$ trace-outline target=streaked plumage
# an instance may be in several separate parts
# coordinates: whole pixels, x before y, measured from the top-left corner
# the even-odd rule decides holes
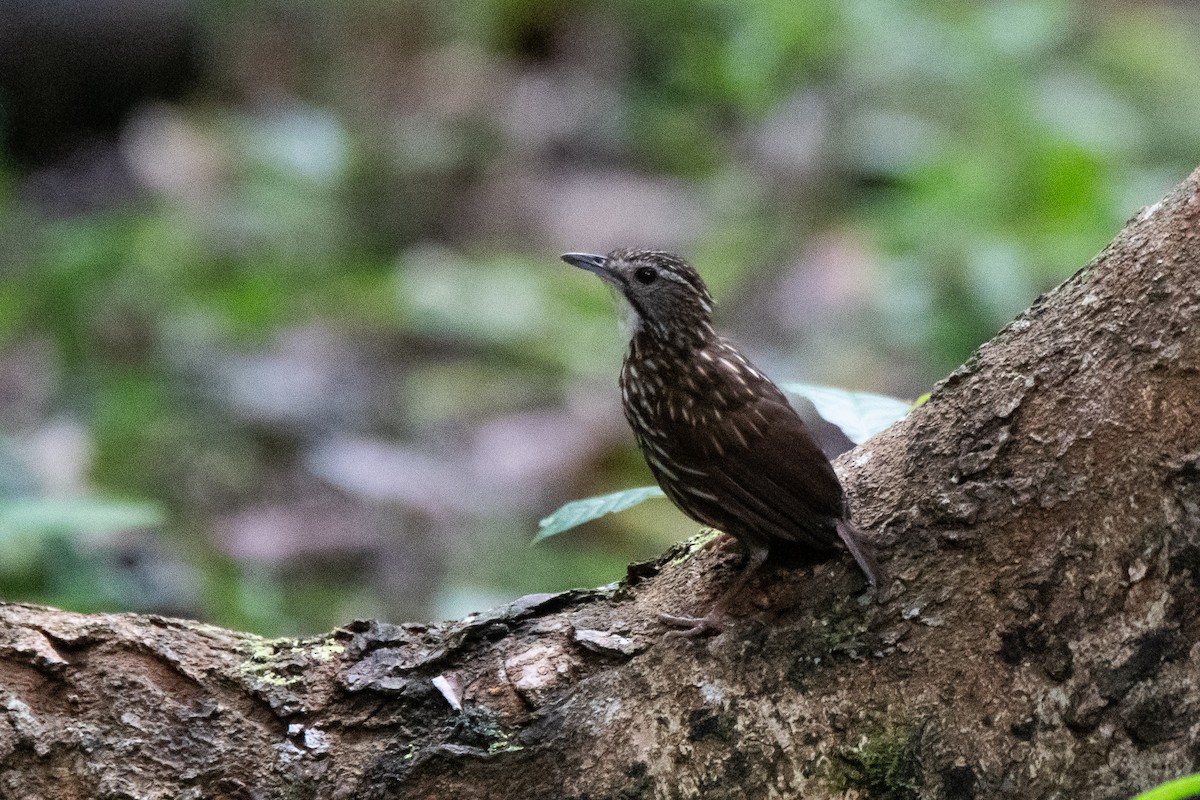
[[[718,630],[724,608],[773,550],[789,549],[815,559],[831,555],[844,545],[849,548],[873,586],[878,579],[874,561],[850,520],[842,489],[833,468],[780,390],[727,341],[716,334],[711,322],[712,299],[701,277],[679,256],[658,251],[616,250],[606,256],[567,253],[563,260],[597,274],[609,284],[623,309],[623,324],[631,338],[620,378],[624,412],[646,461],[663,491],[688,517],[735,536],[748,552],[748,566],[705,618],[663,616],[668,623],[688,628],[683,635],[697,635]]]

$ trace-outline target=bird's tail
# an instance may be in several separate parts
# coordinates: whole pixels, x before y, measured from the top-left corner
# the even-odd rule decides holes
[[[836,526],[838,535],[862,570],[872,588],[879,592],[883,586],[883,575],[875,558],[871,547],[863,540],[861,531],[849,519],[843,518],[838,520]]]

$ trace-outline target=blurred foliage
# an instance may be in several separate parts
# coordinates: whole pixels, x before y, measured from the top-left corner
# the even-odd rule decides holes
[[[1200,796],[1200,772],[1162,784],[1136,796],[1133,800],[1187,800]]]
[[[1092,257],[1140,205],[1151,203],[1195,166],[1200,148],[1200,19],[1188,6],[1024,0],[989,3],[790,0],[589,3],[582,0],[489,0],[483,3],[283,2],[197,3],[207,63],[204,84],[188,100],[145,108],[119,144],[142,190],[90,214],[49,213],[29,200],[29,171],[13,162],[0,170],[0,422],[40,503],[81,494],[152,501],[166,512],[155,536],[116,541],[61,524],[35,548],[5,546],[0,595],[80,607],[166,610],[269,633],[313,631],[367,615],[457,614],[522,593],[606,582],[696,527],[664,504],[647,504],[534,551],[524,546],[536,520],[565,500],[648,482],[626,435],[590,403],[611,401],[621,346],[608,300],[595,284],[556,266],[557,251],[581,248],[558,188],[614,174],[678,199],[658,228],[678,235],[726,306],[727,327],[748,338],[779,378],[850,384],[911,398],[925,390],[1041,293]],[[311,455],[320,442],[365,439],[403,446],[394,455],[418,479],[445,474],[429,500],[326,486],[312,477]],[[301,506],[307,519],[336,520],[342,507],[362,512],[343,535],[327,523],[249,558],[237,534],[250,512]],[[34,446],[48,422],[66,418],[86,432],[84,487],[49,489]],[[522,481],[520,447],[488,451],[486,433],[502,421],[547,449],[562,439],[562,462]],[[824,312],[814,286],[836,285],[844,261],[858,283]],[[348,541],[373,524],[384,538]],[[592,431],[575,446],[571,426]]]
[[[799,396],[813,405],[816,412],[824,420],[835,426],[855,445],[861,444],[906,416],[914,406],[913,402],[868,392],[853,392],[831,387],[794,383],[783,383],[780,387],[786,393]]]
[[[13,597],[83,610],[119,610],[160,602],[163,596],[140,579],[138,564],[113,536],[163,524],[162,511],[150,503],[91,498],[40,498],[5,440],[0,437],[0,583]]]
[[[605,495],[573,501],[562,506],[539,522],[539,530],[532,543],[538,542],[606,515],[627,510],[648,499],[665,497],[663,491],[656,485],[627,489]]]

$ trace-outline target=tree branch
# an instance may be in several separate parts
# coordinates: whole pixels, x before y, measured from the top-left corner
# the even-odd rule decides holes
[[[862,584],[849,559],[804,569],[781,569],[748,597],[724,635],[697,643],[663,639],[657,612],[702,608],[734,570],[729,553],[678,546],[654,564],[635,565],[619,587],[521,599],[506,609],[443,626],[358,623],[314,639],[270,641],[191,622],[125,615],[87,616],[16,604],[0,607],[0,796],[77,798],[232,797],[410,798],[725,797],[1121,797],[1200,767],[1200,327],[1200,170],[1159,203],[1139,213],[1097,259],[1036,303],[937,387],[923,407],[840,460],[858,517],[894,579],[890,600],[875,606],[855,597]]]

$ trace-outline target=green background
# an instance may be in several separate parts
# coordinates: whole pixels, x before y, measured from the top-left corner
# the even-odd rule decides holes
[[[58,213],[30,200],[30,175],[10,161],[0,176],[0,597],[91,610],[162,611],[274,635],[318,631],[367,615],[397,620],[455,617],[532,592],[606,583],[698,527],[658,500],[530,548],[537,520],[569,500],[650,482],[621,419],[615,384],[622,348],[608,295],[595,280],[558,262],[559,252],[639,245],[674,248],[692,257],[718,298],[718,324],[775,378],[917,397],[1032,301],[1093,257],[1140,207],[1154,202],[1200,161],[1200,15],[1185,4],[1050,2],[575,2],[206,3],[188,7],[204,44],[202,82],[182,100],[145,105],[123,129],[119,152],[136,191],[81,213]]]

